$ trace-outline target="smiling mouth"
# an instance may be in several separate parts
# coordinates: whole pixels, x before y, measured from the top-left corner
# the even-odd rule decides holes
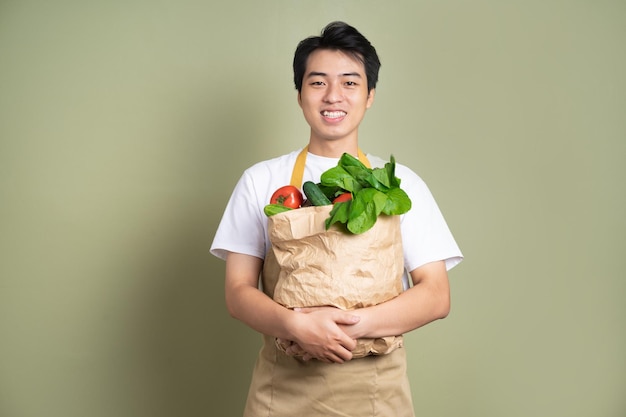
[[[337,119],[346,116],[346,112],[342,111],[323,111],[322,114],[325,117],[331,119]]]

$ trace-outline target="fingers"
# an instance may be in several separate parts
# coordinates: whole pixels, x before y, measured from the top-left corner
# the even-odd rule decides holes
[[[296,342],[279,339],[285,347],[284,353],[289,356],[301,357],[303,361],[308,361],[312,359],[316,359],[328,363],[342,363],[352,359],[352,355],[351,351],[354,347],[347,347],[340,345],[334,350],[328,350],[315,353],[307,351]]]
[[[299,307],[293,308],[293,311],[303,313],[309,313],[323,311],[328,311],[333,313],[333,318],[337,324],[341,324],[350,325],[358,323],[360,320],[360,316],[356,315],[350,313],[335,307],[325,306],[320,307]]]
[[[335,313],[334,319],[337,324],[352,325],[357,323],[361,320],[359,316],[344,312],[339,312],[339,311]]]
[[[343,363],[346,361],[350,361],[352,358],[352,351],[345,348],[340,350],[336,353],[329,356],[329,359],[336,363]]]
[[[286,354],[290,356],[303,356],[307,354],[307,353],[300,345],[295,342],[292,342],[292,343],[285,351]]]
[[[357,345],[357,340],[351,338],[347,336],[341,340],[341,345],[351,353],[356,347]]]
[[[343,363],[352,359],[352,351],[358,343],[345,330],[345,326],[352,326],[360,321],[360,317],[337,308],[325,306],[327,307],[301,308],[295,308],[294,312],[302,313],[296,327],[299,331],[295,334],[294,341],[286,344],[286,355],[300,357],[305,361],[316,359],[329,363]]]
[[[296,342],[294,342],[285,349],[285,354],[289,356],[301,357],[303,361],[308,361],[312,359],[317,359],[323,362],[330,363],[342,363],[352,359],[352,350],[342,346],[339,346],[336,350],[321,352],[316,354],[313,352],[309,352],[305,350]]]

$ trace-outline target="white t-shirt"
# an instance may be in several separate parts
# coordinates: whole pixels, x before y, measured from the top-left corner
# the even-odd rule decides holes
[[[242,253],[264,259],[270,245],[267,229],[267,218],[263,211],[275,190],[289,184],[295,162],[300,150],[285,155],[258,163],[244,171],[229,200],[213,241],[210,252],[221,259],[225,259],[228,252]],[[461,262],[463,256],[450,231],[431,193],[422,179],[406,166],[396,163],[396,175],[401,181],[400,187],[408,194],[412,202],[412,209],[401,217],[401,229],[406,271],[411,271],[420,266],[430,262],[444,260],[448,270]],[[328,158],[308,153],[302,182],[309,180],[318,183],[323,172],[337,165],[339,158]],[[386,161],[368,153],[367,157],[373,167],[383,167]],[[407,284],[405,275],[405,289]]]

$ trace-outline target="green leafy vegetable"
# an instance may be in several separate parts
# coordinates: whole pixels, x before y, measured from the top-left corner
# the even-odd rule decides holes
[[[326,221],[326,229],[336,223],[344,224],[349,231],[355,234],[360,234],[370,229],[375,223],[379,214],[392,215],[399,215],[408,212],[411,207],[411,201],[407,194],[400,187],[400,179],[395,176],[395,159],[392,154],[389,162],[385,164],[384,168],[368,168],[352,155],[344,153],[340,159],[338,165],[328,170],[322,174],[320,187],[327,191],[331,190],[336,195],[346,192],[350,192],[354,195],[352,200],[334,204],[329,217]]]
[[[280,213],[287,211],[293,210],[292,208],[285,206],[281,204],[269,204],[264,207],[264,212],[268,217]]]
[[[321,185],[323,186],[330,187],[334,186],[346,191],[353,192],[358,190],[362,188],[354,176],[347,171],[340,165],[332,168],[323,173],[321,177]]]
[[[384,214],[391,215],[399,213],[404,213],[410,210],[411,206],[411,202],[408,196],[405,191],[401,189],[396,187],[397,188],[392,188],[386,193],[387,199],[384,207],[382,211]]]

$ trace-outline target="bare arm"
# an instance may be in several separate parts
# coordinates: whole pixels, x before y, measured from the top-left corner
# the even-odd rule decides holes
[[[433,321],[444,318],[448,315],[450,308],[450,290],[447,272],[444,261],[437,261],[422,266],[410,272],[413,286],[395,298],[382,304],[357,310],[353,312],[361,317],[360,323],[346,329],[347,333],[354,338],[367,337],[375,338],[402,334],[423,326]]]
[[[423,326],[435,320],[445,318],[449,312],[450,306],[450,292],[447,272],[444,260],[430,263],[411,271],[413,286],[409,289],[393,299],[375,306],[359,309],[352,312],[362,318],[356,325],[343,327],[347,334],[354,338],[373,338],[400,335]],[[319,309],[303,309],[307,314]],[[322,309],[332,309],[332,307],[322,307]],[[294,347],[295,352],[298,347]]]
[[[327,362],[341,362],[352,359],[351,351],[357,343],[342,330],[349,328],[360,319],[355,315],[335,309],[329,309],[317,311],[306,314],[297,313],[278,304],[258,289],[258,278],[263,264],[262,260],[253,256],[235,253],[229,253],[226,262],[226,275],[225,290],[226,304],[230,314],[260,333],[294,341],[311,356]]]

